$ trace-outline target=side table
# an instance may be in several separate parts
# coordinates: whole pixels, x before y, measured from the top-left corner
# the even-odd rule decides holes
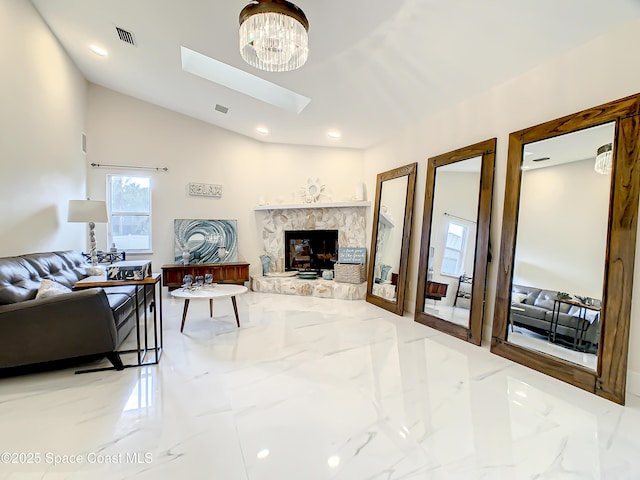
[[[126,354],[137,353],[137,363],[123,364],[123,368],[137,367],[158,364],[161,356],[163,346],[162,319],[162,299],[160,283],[161,275],[157,272],[142,280],[106,280],[105,276],[91,276],[78,281],[74,284],[74,288],[79,289],[131,285],[136,287],[135,294],[136,332],[137,348],[117,351],[118,354]],[[148,335],[147,292],[148,287],[152,289],[153,315],[153,331],[154,343],[150,347]],[[144,345],[141,339],[141,322],[138,303],[138,294],[141,289],[143,293],[144,313]],[[117,369],[113,366],[106,367],[76,371],[75,373],[84,373]],[[147,360],[146,357],[149,352],[155,352],[154,359]],[[156,295],[156,285],[159,289]]]
[[[586,310],[601,311],[601,307],[590,305],[571,299],[560,299],[556,298],[553,305],[551,328],[549,334],[549,340],[555,343],[560,316],[560,307],[563,303],[568,305],[577,307],[579,311],[576,321],[573,349],[576,350],[582,346],[584,336],[588,326],[586,315]],[[578,321],[582,319],[582,323]]]

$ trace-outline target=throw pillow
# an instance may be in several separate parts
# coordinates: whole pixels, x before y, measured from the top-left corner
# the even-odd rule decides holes
[[[528,295],[525,293],[513,293],[512,296],[512,303],[524,303],[524,302]]]
[[[72,290],[61,284],[48,279],[43,279],[36,295],[36,299],[42,299],[71,292]]]

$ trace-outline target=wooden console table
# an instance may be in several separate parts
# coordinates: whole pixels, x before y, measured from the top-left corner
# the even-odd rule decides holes
[[[194,278],[199,275],[212,274],[214,283],[222,283],[243,285],[245,281],[249,281],[249,263],[239,262],[228,262],[230,263],[208,264],[192,264],[188,265],[174,264],[162,265],[162,281],[164,286],[168,287],[169,291],[181,287],[185,274],[191,274]]]
[[[446,296],[447,292],[448,284],[430,281],[427,281],[425,292],[425,297],[429,299],[436,300],[442,300],[442,298]]]

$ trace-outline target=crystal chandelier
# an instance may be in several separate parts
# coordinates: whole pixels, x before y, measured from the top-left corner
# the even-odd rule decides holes
[[[595,171],[600,174],[610,174],[612,169],[612,143],[609,143],[602,146],[597,149],[597,154],[594,167]]]
[[[265,71],[280,72],[294,70],[304,65],[308,56],[308,21],[303,11],[295,5],[285,0],[254,0],[244,7],[240,14],[239,45],[241,56],[249,65]]]

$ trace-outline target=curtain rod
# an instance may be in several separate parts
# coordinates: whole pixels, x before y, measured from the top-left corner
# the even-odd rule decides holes
[[[133,169],[148,170],[168,172],[168,167],[155,167],[137,166],[125,165],[107,164],[103,164],[91,163],[90,165],[95,168],[108,168]]]
[[[453,217],[458,219],[466,221],[472,223],[476,224],[478,222],[471,220],[469,220],[465,218],[450,214],[446,212],[444,212],[444,215],[447,216]]]

